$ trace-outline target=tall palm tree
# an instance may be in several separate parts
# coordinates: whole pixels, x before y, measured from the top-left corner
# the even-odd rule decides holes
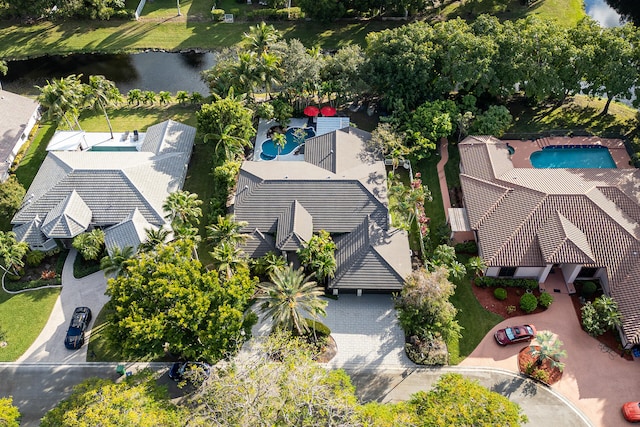
[[[279,269],[285,268],[287,265],[286,261],[284,257],[270,250],[268,253],[261,257],[255,260],[253,263],[255,274],[262,276],[269,276],[274,270]]]
[[[0,269],[6,274],[17,275],[20,268],[24,266],[24,258],[29,248],[28,244],[25,242],[17,242],[15,233],[11,231],[5,232],[0,231]]]
[[[235,83],[233,86],[251,96],[254,96],[255,89],[260,81],[260,74],[257,57],[254,52],[243,52],[238,55],[238,60],[230,71],[232,74],[232,79]]]
[[[155,92],[153,91],[147,90],[143,92],[143,101],[145,105],[149,102],[149,105],[153,105],[156,101],[157,97]]]
[[[122,249],[116,246],[110,249],[110,253],[106,256],[102,258],[100,265],[101,269],[107,277],[109,276],[116,277],[121,275],[124,270],[125,262],[130,259],[135,255],[135,249],[131,246],[126,246]]]
[[[267,51],[270,45],[276,42],[280,39],[280,32],[272,25],[267,25],[264,21],[255,26],[250,26],[249,32],[243,34],[243,41],[248,42],[252,51],[258,54],[261,54]]]
[[[567,356],[566,351],[561,349],[563,342],[555,338],[553,333],[550,331],[544,331],[536,334],[536,340],[538,344],[537,346],[531,344],[529,352],[532,356],[536,357],[536,363],[540,368],[545,360],[549,360],[552,367],[558,368],[561,372],[564,367],[564,363],[560,362],[559,359]]]
[[[224,274],[227,278],[231,278],[238,267],[247,265],[247,259],[244,253],[239,249],[228,242],[224,242],[217,246],[210,253],[212,260],[212,264],[219,273]]]
[[[204,141],[205,143],[211,140],[217,141],[215,149],[218,153],[220,149],[224,150],[225,158],[231,161],[244,157],[244,147],[251,147],[251,143],[247,140],[234,135],[232,134],[237,127],[233,124],[229,124],[215,133],[209,133],[204,136]],[[219,122],[218,126],[222,126]]]
[[[195,224],[199,224],[199,219],[202,215],[202,211],[200,207],[202,205],[202,201],[198,199],[198,195],[190,193],[187,191],[176,191],[168,196],[163,205],[163,209],[166,213],[165,217],[170,223],[175,230],[176,226],[190,226]]]
[[[282,269],[276,269],[269,275],[271,282],[259,284],[260,293],[258,298],[263,301],[260,308],[262,312],[272,319],[277,327],[281,327],[301,335],[310,331],[305,320],[305,316],[310,316],[315,319],[320,315],[326,316],[325,308],[328,302],[320,298],[324,292],[322,288],[318,287],[315,282],[310,280],[310,276],[305,276],[302,268],[296,269],[291,265]]]
[[[251,236],[248,234],[240,231],[249,224],[245,221],[235,221],[234,216],[232,215],[223,216],[219,215],[216,224],[213,224],[206,226],[207,239],[214,247],[224,243],[228,243],[235,247],[238,247],[245,242]]]
[[[122,98],[121,94],[113,82],[100,75],[93,75],[89,77],[89,83],[84,86],[84,102],[96,111],[102,111],[107,122],[112,139],[114,138],[112,126],[107,111],[107,107],[117,104]]]
[[[169,236],[170,231],[164,228],[159,228],[155,229],[151,228],[146,230],[146,238],[145,242],[141,243],[139,247],[139,250],[146,252],[153,250],[159,245],[164,244]]]
[[[37,100],[47,109],[45,113],[48,118],[58,122],[63,119],[66,121],[70,129],[74,129],[67,117],[68,114],[72,115],[76,128],[81,129],[78,120],[79,111],[83,102],[83,86],[80,80],[81,75],[70,75],[65,78],[55,79],[51,82],[47,81],[47,86],[40,88],[41,93]]]
[[[176,98],[180,104],[183,104],[189,101],[189,93],[185,91],[178,91],[176,94]]]
[[[269,98],[271,89],[274,86],[279,84],[281,71],[280,66],[280,59],[277,55],[263,51],[259,58],[257,69],[258,76],[263,86],[267,98]]]

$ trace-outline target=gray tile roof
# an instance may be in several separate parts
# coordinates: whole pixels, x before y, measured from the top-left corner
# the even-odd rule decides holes
[[[251,236],[244,244],[241,248],[248,257],[257,258],[264,256],[269,252],[277,252],[274,242],[275,238],[271,235],[262,233],[259,229],[255,229],[251,232]]]
[[[143,148],[151,151],[127,152],[95,152],[91,151],[49,152],[28,191],[22,206],[11,221],[16,226],[29,222],[37,215],[44,218],[74,191],[92,211],[91,225],[105,227],[120,223],[128,218],[135,208],[149,224],[160,226],[165,223],[162,206],[168,194],[182,188],[195,134],[195,128],[170,121],[153,126],[148,129]]]
[[[77,192],[73,191],[62,200],[52,209],[47,214],[41,226],[41,230],[48,238],[72,238],[87,230],[91,222],[92,216],[91,210],[78,194]]]
[[[40,228],[42,221],[36,214],[36,217],[31,221],[16,227],[12,230],[15,232],[17,241],[23,241],[27,243],[31,246],[36,247],[43,245],[48,238],[43,234]]]
[[[305,142],[305,161],[244,162],[241,168],[234,200],[234,214],[237,221],[246,221],[249,225],[242,231],[249,232],[259,230],[264,237],[277,234],[277,247],[293,252],[313,232],[324,230],[337,236],[351,249],[344,249],[339,262],[340,278],[332,286],[363,289],[400,289],[405,275],[411,270],[407,235],[399,231],[382,231],[389,229],[386,172],[382,159],[374,157],[366,148],[371,134],[354,128],[347,128],[309,139]],[[265,254],[270,245],[266,243],[252,242],[245,245],[247,254]],[[362,225],[365,219],[378,234],[383,233],[386,238],[371,240],[368,231],[358,234],[353,231],[363,227],[368,230],[369,225]],[[368,247],[354,256],[354,250],[365,239]]]
[[[0,89],[0,176],[4,174],[11,165],[5,162],[10,156],[14,148],[19,141],[21,136],[24,132],[31,118],[37,112],[39,105],[35,100]]]
[[[404,279],[411,273],[411,266],[410,251],[406,232],[396,229],[385,231],[369,218],[365,218],[352,232],[341,235],[335,238],[337,268],[335,276],[329,286],[330,288],[345,289],[365,289],[398,290],[403,289]]]
[[[147,240],[147,229],[157,230],[159,228],[151,224],[147,221],[136,207],[127,218],[118,224],[105,229],[105,246],[109,251],[115,247],[122,248],[129,246],[137,251],[138,246]]]
[[[309,241],[313,234],[313,218],[305,208],[296,200],[291,203],[290,207],[282,212],[278,220],[276,236],[276,247],[281,250],[288,251],[295,251],[301,248],[303,244]]]
[[[623,332],[632,343],[640,343],[640,306],[637,295],[640,283],[639,255],[640,251],[640,169],[549,169],[515,168],[509,159],[505,142],[488,137],[470,137],[459,144],[461,159],[461,182],[471,225],[477,234],[480,253],[488,266],[543,266],[549,263],[573,263],[606,268],[611,294],[619,304],[623,317]]]

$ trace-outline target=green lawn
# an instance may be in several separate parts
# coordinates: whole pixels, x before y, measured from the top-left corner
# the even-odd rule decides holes
[[[461,2],[452,2],[443,8],[441,14],[449,19],[460,17],[468,21],[473,21],[479,14],[489,14],[497,16],[500,20],[515,20],[523,18],[529,15],[534,15],[543,20],[554,20],[566,27],[574,27],[585,15],[583,0],[540,0],[530,7],[523,6],[519,0],[512,0],[508,1],[500,0],[470,0],[461,5]]]
[[[123,104],[108,111],[109,118],[114,132],[130,131],[134,129],[145,130],[150,126],[171,119],[191,126],[196,127],[197,121],[195,113],[200,107],[189,104],[180,105],[180,104],[145,106],[144,105],[136,106]],[[90,132],[108,132],[109,130],[105,117],[101,114],[92,113],[82,114],[79,121],[83,130]]]
[[[114,362],[126,360],[120,353],[117,346],[111,346],[106,338],[104,333],[107,322],[108,309],[104,308],[98,314],[95,319],[94,324],[91,330],[91,335],[88,343],[87,352],[87,361],[94,362]]]
[[[9,344],[5,347],[0,347],[0,362],[9,362],[14,361],[26,351],[37,337],[46,323],[61,289],[46,289],[37,291],[28,292],[16,295],[11,295],[0,290],[0,330],[5,336],[3,340]]]

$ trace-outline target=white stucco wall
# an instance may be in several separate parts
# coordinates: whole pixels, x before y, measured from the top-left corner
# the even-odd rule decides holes
[[[519,267],[516,271],[514,278],[539,278],[545,268],[544,266],[540,267]]]

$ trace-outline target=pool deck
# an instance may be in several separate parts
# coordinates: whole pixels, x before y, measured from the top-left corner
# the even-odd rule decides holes
[[[254,161],[265,161],[260,156],[262,153],[262,145],[268,138],[267,133],[271,127],[280,125],[276,120],[260,120],[256,135],[253,158]],[[282,154],[277,157],[277,161],[304,161],[304,154],[296,154],[290,153],[288,154]],[[307,127],[308,119],[304,118],[292,118],[288,124],[288,128],[295,127],[300,127],[304,128]]]
[[[532,168],[530,157],[533,152],[540,151],[543,147],[557,145],[599,145],[607,147],[618,169],[633,168],[630,164],[630,158],[622,140],[618,139],[605,139],[597,137],[547,137],[534,140],[507,140],[506,142],[515,149],[515,153],[511,157],[514,167],[519,168]]]

